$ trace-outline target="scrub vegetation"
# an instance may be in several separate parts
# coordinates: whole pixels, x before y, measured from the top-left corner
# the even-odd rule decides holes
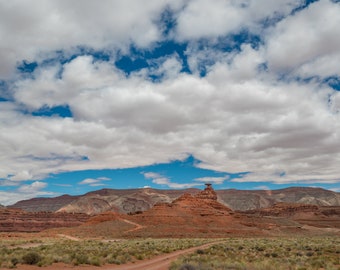
[[[19,264],[23,264],[45,266],[60,262],[75,265],[80,265],[84,264],[98,266],[106,264],[117,264],[117,265],[140,260],[148,259],[158,255],[201,245],[212,241],[207,239],[150,239],[128,240],[105,241],[97,240],[71,241],[71,240],[46,239],[38,242],[34,241],[0,240],[0,268],[14,268]]]
[[[219,242],[206,249],[199,249],[194,253],[182,256],[172,263],[170,270],[224,270],[228,269],[239,270],[305,270],[309,269],[340,270],[340,238],[336,236],[330,237],[246,238],[235,238],[223,239]],[[151,258],[155,256],[204,244],[219,239],[153,239],[115,240],[83,240],[79,241],[51,238],[42,238],[38,239],[0,239],[0,268],[15,268],[21,264],[45,266],[60,262],[71,265],[89,265],[100,266],[106,264],[122,264]]]
[[[198,250],[194,253],[180,257],[179,259],[172,263],[170,270],[224,270],[228,269],[239,270],[297,270],[317,269],[340,270],[340,237],[313,237],[311,238],[269,238],[243,239],[239,238],[235,239],[229,239],[222,243],[216,244],[204,250]]]

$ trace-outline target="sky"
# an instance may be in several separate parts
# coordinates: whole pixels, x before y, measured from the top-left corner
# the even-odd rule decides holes
[[[162,189],[203,188],[206,181],[212,183],[216,189],[277,189],[292,186],[308,186],[340,191],[340,1],[258,0],[100,0],[0,0],[0,204],[7,205],[33,197],[59,196],[65,193],[75,195],[102,188],[138,188],[149,187]]]

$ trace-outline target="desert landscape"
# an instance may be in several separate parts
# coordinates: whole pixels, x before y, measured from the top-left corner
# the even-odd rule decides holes
[[[310,265],[304,269],[339,269],[340,223],[340,195],[335,192],[320,189],[306,188],[299,188],[271,191],[260,191],[214,190],[211,184],[206,184],[205,190],[157,190],[147,189],[125,190],[101,190],[76,197],[64,196],[56,198],[37,198],[19,202],[12,206],[2,207],[0,211],[1,268],[35,269],[42,266],[47,269],[82,268],[101,267],[105,269],[285,269],[302,269],[302,265]],[[247,195],[250,201],[242,202],[240,198],[245,199]],[[295,261],[288,260],[286,256],[293,256]],[[234,198],[227,194],[237,194]],[[39,205],[38,211],[33,210]]]
[[[340,0],[150,0],[146,1],[134,0],[0,0],[0,269],[37,270],[116,270],[340,270]]]

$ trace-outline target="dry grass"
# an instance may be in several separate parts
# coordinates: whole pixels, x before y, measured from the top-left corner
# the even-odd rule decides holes
[[[112,241],[90,240],[78,241],[51,239],[40,240],[40,245],[32,247],[26,247],[25,239],[21,241],[15,240],[0,240],[0,268],[15,268],[17,264],[32,264],[40,266],[45,266],[60,262],[68,264],[77,265],[85,264],[98,266],[106,264],[123,264],[134,261],[152,258],[154,256],[200,245],[210,241],[206,239],[150,239],[128,240]],[[26,240],[28,244],[32,240]]]
[[[309,269],[340,270],[340,240],[338,236],[329,237],[261,238],[233,238],[227,239],[206,249],[200,249],[194,253],[180,258],[172,264],[171,270],[223,270],[227,269],[242,270],[300,270]],[[113,241],[93,240],[72,241],[67,239],[43,238],[38,239],[33,237],[31,238],[0,238],[0,268],[15,268],[17,264],[32,264],[44,266],[60,262],[73,265],[86,264],[98,266],[106,264],[124,264],[129,262],[152,258],[154,256],[203,244],[211,241],[211,239],[143,239]]]
[[[292,238],[240,239],[228,239],[223,243],[214,245],[205,250],[199,250],[195,253],[180,258],[172,264],[170,270],[183,270],[187,269],[194,270],[223,270],[227,269],[242,270],[296,270],[319,269],[340,270],[340,241],[339,237],[311,238]]]

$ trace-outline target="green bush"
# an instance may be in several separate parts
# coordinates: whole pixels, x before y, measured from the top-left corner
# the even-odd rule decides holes
[[[13,266],[16,266],[19,262],[19,260],[15,257],[11,259],[11,264],[12,262]]]
[[[200,249],[199,249],[195,252],[198,254],[204,254],[206,252],[204,250]]]
[[[179,269],[180,270],[196,270],[196,267],[190,264],[186,264],[182,265]]]
[[[41,260],[41,256],[38,253],[34,252],[30,252],[26,254],[22,257],[22,260],[24,264],[34,265],[38,264]]]

